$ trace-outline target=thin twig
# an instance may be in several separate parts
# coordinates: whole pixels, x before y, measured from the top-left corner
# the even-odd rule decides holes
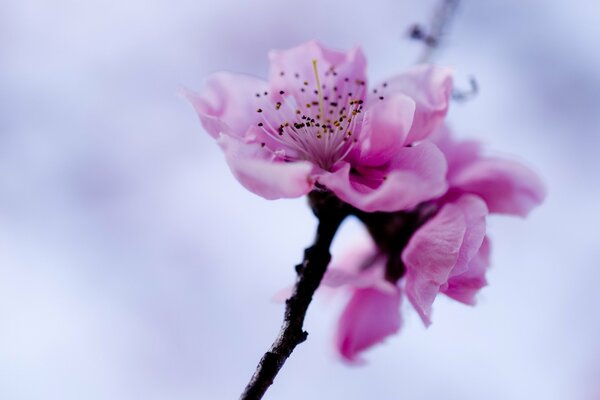
[[[421,27],[417,26],[413,27],[411,35],[414,38],[420,40],[425,44],[424,49],[419,59],[419,63],[426,63],[431,61],[435,52],[441,45],[448,31],[453,18],[461,0],[441,0],[433,16],[429,29],[425,30]]]
[[[319,220],[315,239],[313,245],[305,249],[303,263],[296,266],[297,277],[291,297],[286,302],[284,320],[277,338],[261,359],[256,370],[241,396],[239,400],[260,400],[274,380],[277,374],[293,351],[295,347],[306,340],[308,333],[302,329],[308,307],[316,290],[319,286],[331,258],[329,250],[332,241],[341,223],[351,210],[348,206],[337,199],[330,192],[315,191],[308,195],[313,211]]]

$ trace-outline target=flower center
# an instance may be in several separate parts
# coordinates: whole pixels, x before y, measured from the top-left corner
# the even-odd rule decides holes
[[[360,130],[365,92],[365,81],[348,77],[341,79],[333,66],[326,71],[323,78],[319,74],[317,60],[312,60],[314,77],[301,77],[299,73],[294,74],[296,84],[293,90],[286,91],[280,90],[270,94],[266,92],[256,94],[258,106],[257,111],[262,118],[257,124],[276,144],[285,154],[285,159],[289,161],[308,160],[329,171],[335,163],[347,156],[357,141],[353,136]],[[281,71],[282,77],[286,71]]]

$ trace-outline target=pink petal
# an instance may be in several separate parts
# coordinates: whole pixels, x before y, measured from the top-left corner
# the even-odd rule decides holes
[[[486,228],[486,218],[488,214],[488,210],[484,201],[477,196],[469,195],[464,195],[453,203],[460,208],[465,219],[466,227],[458,258],[454,267],[451,272],[450,276],[459,275],[465,273],[468,269],[471,261],[479,251],[485,236]]]
[[[387,337],[397,332],[401,326],[400,306],[401,298],[399,289],[392,293],[387,293],[371,288],[364,288],[355,290],[349,302],[340,317],[335,338],[335,346],[342,357],[351,362],[361,362],[357,357],[361,352],[382,341]]]
[[[478,266],[471,265],[481,248],[485,233],[485,218],[488,212],[485,203],[475,195],[464,195],[452,203],[446,204],[435,217],[430,220],[413,235],[402,255],[403,260],[407,268],[406,283],[407,296],[420,315],[426,325],[430,324],[431,307],[438,293],[449,289],[449,281],[455,276],[469,276],[469,268]]]
[[[402,258],[407,268],[406,279],[406,290],[409,300],[417,311],[426,325],[430,324],[431,307],[442,285],[447,282],[451,272],[458,259],[464,235],[467,229],[465,218],[460,207],[453,204],[448,204],[440,210],[438,214],[421,227],[412,237],[402,254]]]
[[[475,305],[475,297],[479,290],[487,284],[485,276],[486,271],[490,263],[490,249],[489,240],[485,238],[478,252],[470,262],[467,271],[459,275],[451,277],[448,282],[448,286],[443,292],[448,296],[460,302],[470,305]]]
[[[313,187],[313,180],[310,175],[314,167],[308,162],[298,162],[288,163],[277,160],[273,154],[257,143],[245,143],[235,138],[222,134],[217,140],[225,154],[227,162],[233,174],[243,186],[254,193],[267,199],[290,198],[299,197],[309,192]]]
[[[429,136],[442,122],[447,112],[452,88],[452,74],[450,69],[428,65],[419,65],[404,73],[396,76],[386,81],[386,87],[378,86],[378,93],[372,95],[369,101],[376,101],[380,94],[388,96],[394,93],[402,93],[413,99],[417,105],[412,126],[405,143],[413,143]]]
[[[269,75],[269,81],[275,91],[283,90],[288,93],[294,93],[298,99],[304,95],[299,91],[305,81],[309,84],[305,87],[310,88],[310,93],[317,86],[312,61],[317,59],[317,67],[319,72],[320,80],[324,81],[325,73],[329,68],[334,67],[337,75],[332,84],[344,88],[344,78],[351,78],[353,82],[358,79],[366,82],[366,59],[360,47],[355,47],[348,52],[344,52],[326,48],[318,42],[313,40],[287,50],[274,50],[269,53],[270,64]]]
[[[415,111],[415,104],[413,100],[405,95],[400,93],[396,93],[383,100],[378,100],[366,112],[362,126],[361,135],[360,164],[367,166],[380,166],[388,162],[404,146],[406,138],[412,125]]]
[[[546,194],[545,187],[536,174],[522,164],[512,161],[482,156],[479,144],[472,141],[457,141],[453,139],[449,129],[445,126],[441,126],[430,138],[445,155],[448,162],[448,173],[447,177],[451,190],[476,194],[486,202],[490,212],[526,216],[531,210],[542,202]]]
[[[192,104],[197,112],[203,126],[214,139],[221,133],[240,137],[244,135],[249,127],[257,123],[255,93],[262,93],[267,90],[268,84],[260,79],[245,75],[223,72],[219,72],[210,76],[202,92],[198,94],[184,90],[184,94]]]
[[[452,136],[452,134],[447,125],[441,125],[428,139],[435,143],[445,156],[448,163],[448,172],[447,177],[451,187],[454,177],[461,171],[472,163],[480,159],[481,147],[480,143],[472,140],[468,140],[456,141]]]
[[[319,182],[335,193],[339,198],[356,207],[367,212],[380,211],[395,211],[413,208],[420,203],[443,194],[447,188],[445,177],[446,173],[446,162],[441,152],[432,143],[424,142],[416,146],[401,148],[385,170],[380,169],[358,168],[354,172],[349,164],[344,164],[336,171],[332,173],[324,173],[317,178]]]
[[[483,158],[467,166],[454,176],[450,185],[457,187],[462,191],[476,194],[485,200],[491,213],[513,214],[524,217],[534,208],[542,202],[546,194],[545,187],[537,175],[522,164],[512,161],[493,158]]]

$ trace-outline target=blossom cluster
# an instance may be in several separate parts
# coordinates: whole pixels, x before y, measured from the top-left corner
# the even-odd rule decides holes
[[[512,161],[486,156],[477,142],[454,140],[445,121],[452,93],[452,74],[449,69],[431,65],[420,65],[369,88],[367,81],[365,56],[357,46],[346,53],[329,49],[312,40],[289,50],[271,52],[268,81],[249,76],[222,72],[212,75],[201,94],[187,93],[204,127],[221,147],[232,173],[247,189],[267,199],[300,197],[314,190],[331,192],[364,215],[375,214],[406,218],[402,240],[376,238],[365,247],[357,247],[330,268],[324,279],[324,285],[347,288],[352,294],[339,320],[336,336],[336,348],[346,360],[357,361],[361,352],[398,331],[401,325],[400,302],[405,296],[427,325],[431,322],[432,303],[440,293],[465,304],[474,304],[476,294],[486,283],[485,274],[490,262],[490,247],[486,232],[486,217],[494,213],[525,216],[544,199],[545,189],[537,176],[525,166]]]

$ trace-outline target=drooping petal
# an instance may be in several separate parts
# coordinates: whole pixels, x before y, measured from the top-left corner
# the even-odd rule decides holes
[[[257,117],[255,97],[256,93],[262,93],[267,90],[268,86],[267,82],[251,76],[224,72],[218,72],[209,77],[202,92],[196,93],[184,90],[184,94],[194,107],[204,128],[216,139],[220,133],[240,137],[244,135],[250,126],[255,125],[258,120]]]
[[[361,165],[377,167],[389,162],[404,146],[406,138],[411,128],[415,111],[415,102],[409,97],[401,93],[396,93],[383,100],[376,100],[375,104],[368,109],[363,120],[361,132],[360,161]]]
[[[431,323],[431,307],[442,285],[446,283],[458,259],[463,238],[467,228],[465,218],[460,207],[453,204],[447,204],[440,210],[438,214],[421,227],[413,236],[403,252],[402,257],[407,269],[405,280],[406,284],[405,289],[409,300],[427,326]]]
[[[447,187],[445,178],[446,172],[446,162],[441,152],[432,143],[424,142],[416,146],[401,148],[389,164],[386,170],[363,168],[353,170],[349,164],[344,164],[336,171],[318,176],[318,181],[336,194],[339,198],[356,207],[367,212],[382,211],[389,212],[410,209],[422,202],[443,194]]]
[[[485,201],[491,213],[511,214],[525,217],[530,211],[541,203],[545,197],[546,193],[545,187],[537,175],[528,168],[521,164],[513,161],[494,158],[482,158],[464,168],[452,178],[451,185],[465,192],[477,194]]]
[[[238,139],[222,134],[217,140],[225,154],[227,162],[233,174],[244,187],[256,194],[267,199],[290,198],[298,197],[307,193],[313,188],[314,180],[310,177],[313,167],[311,163],[302,161],[301,162],[287,163],[279,160],[265,148],[258,143],[245,143]]]
[[[330,86],[327,90],[337,86],[340,92],[351,83],[354,85],[357,80],[363,82],[361,86],[366,87],[366,59],[361,49],[357,46],[346,52],[330,49],[313,40],[292,48],[284,50],[274,50],[269,53],[270,64],[269,73],[269,80],[273,89],[295,94],[298,99],[304,97],[304,93],[311,93],[317,88],[315,74],[313,68],[313,60],[317,60],[317,66],[322,84],[326,81]],[[306,92],[301,92],[301,88],[305,88]],[[335,75],[330,71],[335,70]]]
[[[469,276],[469,268],[478,266],[471,264],[478,254],[483,243],[485,232],[485,218],[488,212],[485,203],[475,195],[464,195],[453,202],[445,205],[438,214],[421,227],[413,236],[402,254],[402,258],[407,268],[406,283],[407,296],[420,315],[426,325],[430,325],[431,307],[436,297],[439,292],[448,290],[451,277],[463,275]]]
[[[369,101],[374,101],[382,95],[388,96],[394,93],[402,93],[413,99],[417,105],[412,126],[405,143],[409,144],[423,139],[430,135],[442,122],[447,112],[452,89],[452,73],[450,69],[431,65],[419,65],[404,73],[391,78],[384,84],[376,87],[377,93],[372,94]]]
[[[401,326],[400,306],[401,298],[400,290],[398,288],[393,293],[385,292],[372,288],[360,288],[355,290],[349,302],[345,308],[339,320],[335,340],[336,349],[343,358],[352,362],[360,362],[359,353],[382,341],[399,330]]]
[[[450,276],[460,275],[467,271],[472,260],[479,251],[485,236],[486,228],[486,218],[488,214],[488,210],[484,201],[477,196],[469,195],[464,195],[457,200],[454,204],[460,208],[465,219],[466,229],[456,263],[451,272]]]
[[[470,262],[467,270],[463,273],[459,275],[451,277],[448,282],[447,288],[443,291],[447,296],[465,304],[474,305],[476,300],[475,296],[481,288],[487,285],[485,274],[490,264],[490,247],[488,238],[485,238],[478,252]]]

